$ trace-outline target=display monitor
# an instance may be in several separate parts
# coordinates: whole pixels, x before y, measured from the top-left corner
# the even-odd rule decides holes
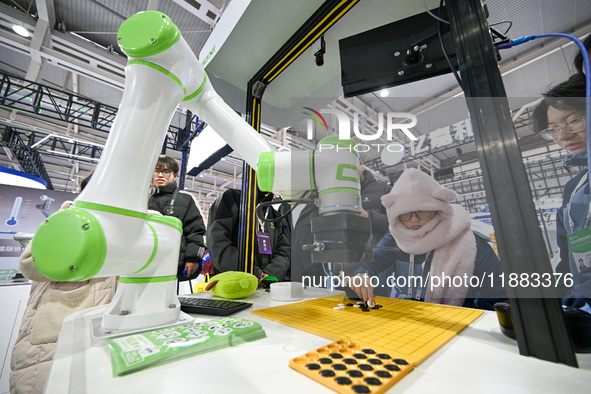
[[[451,72],[449,65],[445,58],[438,35],[438,21],[432,16],[425,12],[349,37],[339,40],[339,45],[342,76],[342,84],[345,97],[350,97],[384,88],[400,85]],[[449,24],[441,22],[439,24],[444,45],[452,63],[457,68],[457,58],[455,52]],[[441,18],[447,21],[447,14],[444,7]],[[433,9],[432,14],[439,15],[439,9]]]

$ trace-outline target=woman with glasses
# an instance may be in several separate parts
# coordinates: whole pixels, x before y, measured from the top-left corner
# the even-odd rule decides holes
[[[501,284],[501,268],[499,260],[486,240],[472,232],[470,214],[459,205],[449,204],[457,197],[455,192],[438,184],[433,178],[417,169],[407,169],[395,183],[390,193],[382,197],[382,203],[386,208],[389,224],[389,231],[374,250],[374,262],[363,264],[357,274],[350,281],[350,287],[371,306],[374,298],[374,287],[386,286],[391,288],[391,297],[425,301],[435,303],[493,310],[494,303],[507,299]],[[378,284],[377,279],[382,272],[391,272],[384,282]]]
[[[188,193],[180,191],[175,180],[179,171],[179,164],[172,156],[160,155],[154,172],[152,184],[153,192],[149,200],[148,209],[155,210],[166,216],[172,216],[180,219],[183,225],[179,257],[179,262],[177,276],[179,281],[184,281],[196,278],[200,274],[199,265],[205,252],[205,239],[206,227],[200,210],[192,195]]]
[[[578,264],[577,259],[583,258],[590,262],[591,246],[586,247],[586,251],[581,249],[582,240],[591,225],[590,196],[588,179],[587,156],[585,96],[585,77],[581,74],[575,74],[566,81],[559,84],[545,93],[544,98],[533,111],[532,118],[534,131],[546,139],[553,141],[567,151],[566,166],[575,170],[583,168],[581,172],[565,184],[562,204],[556,215],[557,241],[560,252],[560,261],[556,268],[557,273],[572,275],[572,286],[564,286],[565,306],[580,307],[591,302],[591,269],[588,264]],[[578,244],[575,257],[571,248],[571,241]]]

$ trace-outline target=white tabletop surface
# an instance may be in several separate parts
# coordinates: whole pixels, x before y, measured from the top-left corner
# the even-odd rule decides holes
[[[136,392],[148,394],[157,393],[187,393],[191,392],[214,393],[329,393],[333,391],[288,367],[289,360],[333,341],[271,321],[251,313],[252,310],[286,304],[271,300],[269,293],[258,290],[244,301],[255,303],[253,307],[233,315],[259,322],[267,334],[266,338],[144,370],[121,377],[113,377],[109,352],[106,347],[90,347],[88,339],[76,342],[83,332],[84,320],[100,314],[104,307],[95,308],[66,318],[59,338],[46,393],[107,393],[112,394]],[[502,335],[494,311],[486,313],[391,388],[388,393],[504,393],[591,393],[591,354],[578,355],[579,369],[519,355],[516,342]],[[306,289],[305,297],[322,297],[330,295],[325,289]],[[192,315],[198,321],[211,320],[216,316]],[[195,296],[210,297],[209,292]]]

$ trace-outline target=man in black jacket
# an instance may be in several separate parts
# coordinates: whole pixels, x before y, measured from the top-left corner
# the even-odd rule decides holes
[[[324,283],[319,279],[326,276],[322,263],[311,263],[311,252],[302,250],[302,246],[308,244],[312,244],[314,240],[311,228],[312,219],[319,216],[317,208],[312,205],[307,205],[300,214],[296,223],[292,236],[292,252],[291,256],[292,270],[292,278],[295,280],[301,280],[302,275],[310,278],[310,283]],[[385,208],[381,202],[381,196],[390,192],[391,186],[384,182],[378,181],[370,171],[364,169],[362,159],[359,160],[360,187],[362,202],[362,209],[361,216],[369,217],[371,225],[371,237],[368,251],[375,246],[388,231],[388,221]],[[316,282],[313,281],[313,276],[317,278]]]
[[[175,180],[179,171],[179,164],[172,156],[160,155],[153,176],[153,193],[149,200],[148,209],[155,210],[166,216],[172,216],[180,219],[183,225],[183,233],[181,239],[177,277],[180,282],[196,278],[200,274],[199,264],[205,252],[205,236],[206,230],[204,221],[200,211],[192,195],[186,192],[180,191]]]
[[[210,209],[207,234],[207,245],[215,273],[238,270],[238,235],[240,202],[241,190],[227,189],[215,202]],[[255,242],[255,252],[247,258],[254,259],[254,274],[260,281],[267,276],[273,276],[282,282],[288,270],[290,263],[289,259],[290,247],[289,240],[281,222],[275,223],[267,223],[258,219],[257,232],[265,233],[270,241],[270,248],[261,251]],[[270,206],[263,209],[263,214],[268,219],[275,219],[281,215]],[[273,194],[258,191],[257,203],[272,200]]]

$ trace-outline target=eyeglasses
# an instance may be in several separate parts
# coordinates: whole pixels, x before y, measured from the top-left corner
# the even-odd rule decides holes
[[[405,222],[410,221],[413,215],[419,220],[429,220],[433,218],[437,213],[437,211],[412,211],[414,212],[405,213],[398,216],[398,217],[401,222]]]
[[[168,176],[173,173],[171,170],[166,169],[164,170],[154,170],[154,175],[162,174],[164,176]]]
[[[541,131],[540,134],[543,138],[548,140],[552,140],[556,139],[561,129],[568,133],[576,133],[581,131],[585,129],[586,121],[586,116],[582,116],[577,118],[569,120],[566,122],[556,127],[548,128]]]

